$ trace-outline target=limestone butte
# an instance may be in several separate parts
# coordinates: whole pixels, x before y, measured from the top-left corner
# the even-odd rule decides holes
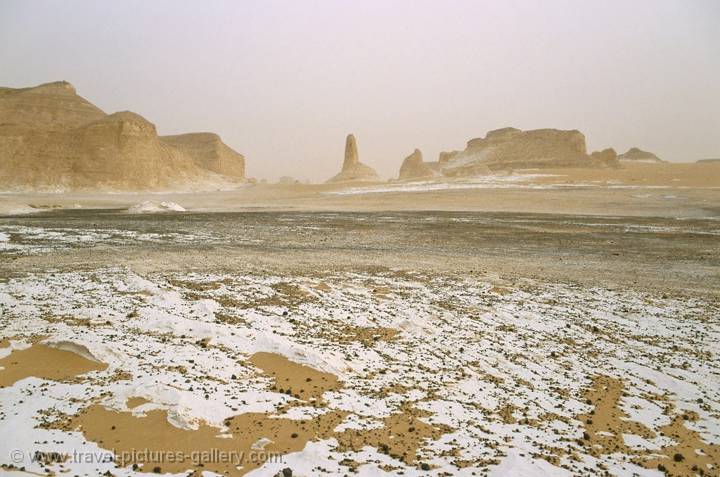
[[[409,172],[418,170],[418,174],[425,174],[429,170],[446,177],[461,177],[481,175],[499,171],[540,168],[591,167],[614,167],[618,165],[617,156],[614,150],[608,149],[591,154],[587,153],[584,135],[576,130],[543,129],[524,131],[514,128],[509,127],[490,131],[482,138],[471,139],[462,151],[441,152],[437,162],[418,162],[417,157],[408,157],[403,163],[404,173],[399,174],[401,180],[413,179],[421,176]]]
[[[346,138],[345,153],[343,165],[341,172],[326,182],[344,182],[367,181],[379,181],[380,179],[375,170],[359,161],[358,149],[356,139],[353,134],[349,134]]]
[[[242,178],[244,174],[244,158],[221,142],[218,136],[210,134],[191,134],[184,138],[164,140],[158,136],[155,125],[139,115],[128,111],[108,115],[77,94],[75,88],[67,82],[54,82],[30,88],[0,88],[0,186],[4,189],[61,190],[134,190],[213,188]]]

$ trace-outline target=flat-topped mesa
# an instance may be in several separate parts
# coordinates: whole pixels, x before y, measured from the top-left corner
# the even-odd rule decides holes
[[[619,160],[626,163],[661,163],[666,161],[661,160],[658,156],[650,152],[644,151],[636,147],[632,147],[626,152],[618,156]]]
[[[427,178],[431,178],[440,174],[436,171],[439,167],[439,162],[424,162],[422,154],[419,149],[415,149],[413,153],[404,159],[399,172],[399,180],[413,180]]]
[[[225,144],[217,134],[206,132],[202,132],[159,137],[162,141],[173,146],[190,156],[196,165],[219,174],[239,178],[245,178],[245,157]]]
[[[0,88],[0,188],[14,190],[134,190],[215,188],[233,183],[244,177],[244,157],[222,143],[217,135],[210,133],[189,134],[164,138],[158,137],[155,125],[136,113],[124,111],[108,115],[78,95],[71,84],[61,81],[28,88]]]
[[[358,152],[357,143],[353,134],[349,134],[346,138],[345,151],[343,166],[341,172],[327,181],[328,183],[337,182],[367,182],[380,181],[379,177],[374,169],[360,162]]]
[[[607,150],[593,155],[587,154],[584,134],[576,130],[541,129],[525,131],[515,128],[508,127],[487,132],[486,137],[471,139],[464,150],[440,154],[439,162],[441,173],[446,176],[466,176],[482,174],[488,171],[540,168],[588,167],[608,167],[615,166],[617,162],[613,157],[614,151]]]

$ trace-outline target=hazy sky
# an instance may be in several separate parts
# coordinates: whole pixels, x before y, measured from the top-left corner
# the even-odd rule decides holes
[[[418,147],[427,160],[435,160],[440,150],[462,149],[467,140],[499,127],[578,129],[585,133],[590,150],[613,146],[620,153],[634,144],[675,162],[720,156],[720,0],[528,1],[394,1],[390,0],[324,1],[71,1],[0,0],[0,85],[18,87],[64,79],[74,84],[80,94],[106,111],[133,110],[155,123],[161,134],[212,130],[246,156],[248,175],[273,179],[283,175],[320,180],[334,175],[341,166],[346,133],[356,134],[361,159],[387,177],[396,175],[402,159]]]

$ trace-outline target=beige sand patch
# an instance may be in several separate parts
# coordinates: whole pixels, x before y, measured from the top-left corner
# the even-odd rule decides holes
[[[707,443],[701,440],[699,434],[685,426],[685,421],[697,421],[697,415],[693,413],[675,416],[670,424],[661,427],[659,431],[664,435],[672,439],[675,443],[652,454],[648,460],[640,461],[643,466],[650,469],[664,469],[667,474],[680,476],[689,475],[720,475],[720,445]]]
[[[371,446],[392,457],[400,460],[408,464],[413,464],[418,458],[417,453],[426,439],[436,439],[452,430],[449,426],[441,425],[429,425],[418,418],[431,416],[430,413],[406,405],[401,408],[401,412],[382,419],[383,426],[379,428],[363,430],[356,430],[352,429],[333,435],[338,441],[340,451],[352,450],[359,451],[365,446]]]
[[[622,434],[634,434],[649,439],[656,437],[656,433],[640,423],[630,420],[619,404],[624,391],[624,383],[616,378],[600,375],[593,378],[593,385],[586,393],[585,397],[594,407],[593,413],[577,416],[586,425],[583,440],[591,455],[608,454],[620,452],[633,457],[632,461],[649,469],[657,469],[676,476],[709,475],[718,475],[718,467],[720,463],[720,445],[709,444],[701,440],[699,434],[685,426],[685,421],[693,421],[697,419],[697,415],[693,413],[673,416],[670,424],[659,428],[660,434],[673,440],[674,444],[662,448],[656,451],[636,450],[625,445]],[[669,415],[673,412],[674,406],[669,403],[664,413]]]
[[[600,375],[593,378],[592,387],[586,391],[585,396],[586,401],[594,406],[593,413],[580,415],[577,418],[584,423],[585,429],[583,441],[591,455],[610,454],[618,452],[632,454],[633,450],[625,445],[622,434],[633,434],[649,439],[655,437],[655,433],[643,424],[629,420],[628,415],[620,408],[620,401],[625,387],[621,380],[608,376]]]
[[[310,367],[296,363],[279,354],[263,352],[253,354],[250,360],[253,365],[262,370],[263,374],[274,379],[274,389],[279,392],[295,396],[303,400],[320,399],[323,393],[327,391],[340,389],[342,384],[335,375],[319,371]]]
[[[115,452],[118,465],[125,466],[136,464],[145,472],[182,472],[195,469],[197,475],[204,470],[232,476],[241,476],[262,465],[273,455],[278,455],[302,450],[309,440],[327,437],[344,418],[344,413],[329,413],[308,421],[277,418],[262,413],[248,413],[227,420],[226,424],[232,434],[230,438],[220,437],[221,429],[201,424],[197,430],[188,430],[177,428],[168,422],[166,410],[148,411],[145,416],[135,416],[131,413],[108,410],[96,404],[86,409],[72,421],[72,427],[79,428],[87,439]],[[261,451],[253,449],[253,445],[262,438],[272,441]]]
[[[0,386],[10,386],[18,381],[31,376],[44,379],[59,380],[70,378],[93,371],[101,371],[107,368],[106,364],[88,359],[74,352],[55,348],[41,344],[35,344],[29,348],[22,350],[15,350],[8,356],[0,360],[0,367],[5,368],[0,371]]]
[[[126,407],[129,409],[133,409],[140,406],[147,404],[153,402],[142,397],[129,397],[126,401]]]
[[[324,282],[321,282],[313,286],[314,289],[324,292],[328,292],[332,289],[328,284]]]

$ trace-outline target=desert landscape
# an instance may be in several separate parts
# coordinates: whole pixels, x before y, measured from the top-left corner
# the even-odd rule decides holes
[[[260,90],[280,96],[253,110],[250,96],[217,74],[183,97],[183,83],[194,81],[185,50],[171,79],[147,96],[135,81],[128,110],[113,112],[118,88],[86,76],[92,95],[73,82],[47,77],[33,84],[0,72],[0,145],[0,463],[1,476],[456,476],[720,476],[720,165],[718,136],[705,136],[703,155],[687,128],[672,132],[683,153],[663,145],[656,123],[638,128],[636,119],[610,132],[578,115],[577,127],[559,118],[575,101],[560,102],[523,128],[503,124],[511,102],[481,109],[495,124],[464,129],[465,119],[436,123],[432,142],[419,133],[423,120],[394,129],[361,108],[374,97],[376,112],[393,107],[367,92],[382,83],[399,96],[395,80],[357,72],[364,53],[347,49],[358,101],[321,103],[334,90],[332,77],[319,82],[315,98],[324,110],[290,126],[309,136],[300,140],[284,127],[295,100],[272,83],[284,81],[286,63],[262,69],[274,56],[265,55],[252,75],[270,74]],[[226,15],[258,15],[231,1],[191,12],[160,2],[137,10],[182,26],[167,34],[180,43],[193,17],[209,42],[197,64],[211,64],[212,48],[238,38],[224,29]],[[308,25],[294,18],[280,21],[306,32],[290,39],[297,48],[311,43],[323,14],[343,19],[335,4],[321,2]],[[380,20],[358,6],[359,19],[343,24],[351,41],[373,41]],[[82,57],[102,62],[90,38],[114,52],[118,43],[96,35],[94,26],[67,70],[82,78]],[[19,26],[46,11],[68,22],[68,12],[30,2],[5,6]],[[157,69],[179,49],[152,30],[158,43],[123,44],[135,57],[154,47],[171,56],[151,58]],[[440,15],[444,8],[416,4],[393,15]],[[523,23],[520,14],[486,2],[488,15]],[[343,60],[323,49],[315,64],[340,69]],[[135,25],[136,11],[114,10],[118,28]],[[252,125],[247,151],[238,140],[237,124]],[[225,76],[251,84],[253,79],[225,64]],[[350,104],[360,111],[358,122],[340,118]],[[712,109],[717,90],[697,110],[698,118]],[[698,0],[699,19],[719,13]],[[463,19],[474,5],[446,6]],[[445,65],[447,51],[419,59]],[[14,56],[0,48],[0,58],[22,71]],[[243,98],[250,113],[232,109],[236,95]],[[312,136],[325,117],[331,122],[323,136]],[[283,44],[281,58],[291,64],[296,54]],[[99,19],[88,1],[79,16]],[[635,91],[642,111],[647,84]],[[439,42],[459,47],[450,32]],[[269,29],[277,23],[261,16],[255,19]],[[598,75],[595,94],[609,81]],[[628,7],[636,20],[642,5]],[[395,37],[387,51],[405,44]],[[28,26],[25,39],[39,42]],[[694,15],[686,28],[700,29]]]

